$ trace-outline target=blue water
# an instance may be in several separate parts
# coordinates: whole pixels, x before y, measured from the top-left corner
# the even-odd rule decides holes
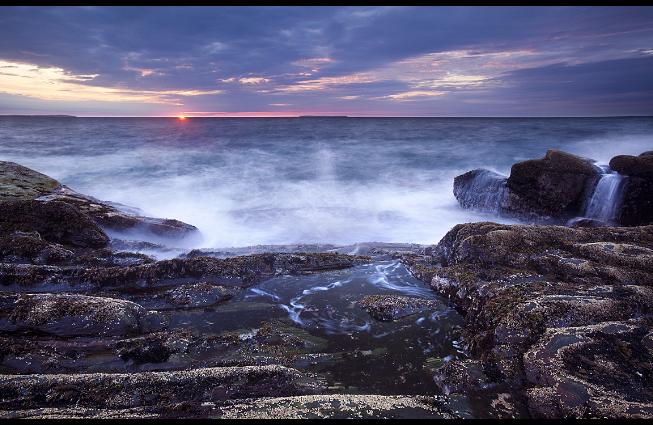
[[[227,119],[121,118],[54,118],[0,117],[0,159],[15,161],[56,178],[73,189],[103,199],[136,206],[149,215],[181,219],[199,227],[203,235],[202,247],[219,247],[316,242],[341,244],[367,241],[435,243],[456,223],[483,220],[506,220],[460,209],[452,193],[452,180],[458,174],[482,166],[507,175],[513,162],[543,156],[547,148],[561,149],[607,163],[615,154],[636,154],[653,148],[653,118],[496,119],[426,118]]]

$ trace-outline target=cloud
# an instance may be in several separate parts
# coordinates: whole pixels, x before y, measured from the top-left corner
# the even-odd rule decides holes
[[[0,7],[0,60],[12,64],[24,64],[34,70],[21,69],[22,77],[0,67],[0,86],[5,93],[49,100],[54,113],[79,101],[115,102],[118,112],[120,102],[136,102],[145,105],[168,105],[174,113],[180,104],[191,110],[250,111],[280,108],[274,104],[293,104],[299,111],[314,108],[331,111],[348,108],[342,113],[425,114],[456,109],[475,113],[482,107],[493,113],[525,110],[532,107],[523,95],[520,99],[516,91],[538,97],[541,109],[559,114],[561,101],[576,111],[592,110],[591,103],[600,96],[604,110],[647,113],[647,103],[637,93],[649,90],[641,77],[620,85],[597,84],[610,61],[650,58],[653,44],[653,9],[644,7],[537,7],[185,7]],[[569,76],[586,65],[588,82],[567,83],[562,79],[547,78],[547,70]],[[613,69],[610,78],[631,76],[631,70]],[[642,72],[653,74],[651,63],[641,61]],[[593,68],[600,77],[590,75]],[[145,114],[152,108],[142,106]]]
[[[388,95],[380,98],[385,98],[402,101],[407,100],[413,100],[421,98],[425,98],[441,96],[447,93],[439,91],[419,90],[414,90]]]
[[[12,95],[17,95],[46,100],[80,101],[130,102],[159,103],[163,104],[180,105],[180,98],[214,94],[219,94],[221,90],[159,90],[159,91],[97,86],[82,84],[94,80],[98,75],[77,75],[68,73],[64,69],[55,67],[40,67],[32,64],[0,60],[0,67],[3,71],[0,75],[0,92]]]
[[[244,77],[237,80],[242,84],[249,85],[257,85],[270,82],[270,79],[262,77]]]

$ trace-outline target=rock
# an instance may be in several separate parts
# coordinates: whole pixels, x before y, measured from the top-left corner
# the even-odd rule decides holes
[[[0,299],[3,307],[1,311],[0,322],[0,330],[14,332],[38,332],[65,337],[90,335],[97,336],[120,336],[140,334],[159,329],[163,326],[163,318],[156,313],[149,312],[137,304],[123,300],[74,294],[25,294],[21,295],[1,295]]]
[[[653,156],[645,152],[639,156],[621,155],[612,158],[610,162],[610,167],[621,174],[628,176],[625,184],[622,204],[619,218],[619,222],[623,225],[632,226],[649,224],[653,223]]]
[[[184,402],[162,407],[152,406],[122,409],[103,409],[76,407],[31,409],[7,412],[0,411],[0,419],[15,419],[19,418],[40,419],[101,418],[106,419],[145,418],[209,418],[232,419],[282,419],[349,418],[353,419],[376,418],[400,419],[405,418],[440,419],[458,418],[455,414],[449,411],[444,402],[432,397],[415,396],[377,395],[331,394],[283,397],[267,397],[255,399],[236,400],[229,402]]]
[[[595,184],[598,174],[598,170],[590,160],[557,150],[548,150],[544,158],[520,162],[513,165],[507,182],[510,198],[507,202],[507,209],[516,212],[528,213],[532,212],[544,215],[558,216],[571,214],[575,216],[582,206],[587,194]]]
[[[0,201],[22,200],[59,201],[72,205],[77,210],[87,215],[101,226],[116,231],[129,231],[136,234],[144,232],[160,237],[176,239],[190,237],[199,238],[199,232],[197,228],[181,221],[172,219],[162,219],[142,216],[134,213],[134,209],[123,205],[101,201],[89,196],[83,195],[61,184],[57,181],[36,171],[12,162],[0,161]]]
[[[83,288],[87,290],[98,290],[104,288],[114,288],[118,290],[173,286],[203,282],[226,286],[249,286],[263,279],[282,274],[303,274],[348,268],[371,261],[369,257],[330,253],[309,253],[305,254],[261,254],[220,259],[209,257],[181,258],[152,262],[148,262],[147,257],[135,265],[101,267],[108,262],[115,263],[120,255],[115,254],[107,258],[86,259],[75,267],[65,267],[40,265],[0,263],[0,285],[12,285],[17,290],[34,290],[44,287],[51,291],[51,286]],[[141,257],[136,254],[123,254],[131,257],[136,261]]]
[[[463,339],[474,361],[481,361],[483,371],[492,370],[492,382],[523,392],[521,398],[529,399],[529,405],[543,407],[530,409],[534,415],[549,417],[592,417],[651,416],[645,401],[626,398],[620,411],[619,403],[604,408],[598,406],[601,392],[586,385],[570,384],[560,390],[531,378],[533,369],[528,369],[525,354],[531,350],[542,352],[539,348],[553,334],[572,333],[581,328],[597,329],[609,322],[632,328],[631,321],[650,315],[653,302],[653,226],[625,227],[572,228],[557,226],[502,225],[494,223],[469,223],[453,227],[431,252],[442,266],[430,268],[431,287],[439,294],[449,298],[465,317]],[[617,344],[616,340],[610,343],[606,342],[601,349],[588,347],[579,358],[590,358],[591,353],[606,353],[585,369],[601,380],[603,367],[610,364],[609,376],[633,375],[633,366],[616,351],[606,349]],[[441,373],[441,385],[455,388],[470,380],[460,378],[465,373]],[[550,375],[563,376],[576,366],[564,366],[564,362],[554,362],[542,367]],[[631,353],[647,354],[645,333],[641,333],[642,343],[623,347],[626,358]],[[614,379],[613,392],[629,395],[634,381]],[[453,371],[467,370],[459,359],[446,366]],[[565,406],[558,405],[556,399],[571,397]]]
[[[89,269],[74,278],[77,282],[86,282],[101,286],[134,286],[138,287],[158,285],[163,286],[204,281],[213,284],[229,286],[245,286],[250,285],[264,278],[280,274],[300,274],[347,268],[370,261],[368,257],[329,253],[308,253],[306,254],[260,254],[222,259],[207,257],[198,257],[158,261],[154,263],[128,267],[113,267],[98,269]]]
[[[192,340],[191,336],[180,333],[162,332],[143,336],[121,340],[115,345],[120,358],[126,361],[131,361],[136,364],[153,363],[160,363],[168,361],[170,357],[173,353],[186,352]]]
[[[137,210],[121,204],[105,202],[86,195],[81,194],[65,186],[62,186],[38,199],[45,201],[56,201],[68,203],[89,216],[99,225],[111,231],[125,233],[129,235],[157,237],[166,239],[199,238],[199,232],[196,227],[178,220],[147,217],[140,215]]]
[[[43,240],[38,232],[34,231],[30,232],[14,231],[10,233],[0,235],[0,261],[8,263],[54,264],[67,262],[73,259],[74,253],[60,244],[52,243]]]
[[[653,179],[647,179],[630,176],[626,181],[621,209],[619,219],[620,224],[627,226],[632,226],[653,224]]]
[[[192,336],[189,331],[167,330],[139,336],[114,337],[97,335],[74,337],[61,337],[54,335],[5,333],[0,335],[0,369],[6,374],[79,373],[98,372],[115,373],[146,370],[159,367],[166,370],[174,369],[178,370],[198,366],[198,360],[205,358],[207,349],[218,345],[204,339]]]
[[[557,222],[580,214],[586,198],[590,195],[601,171],[590,160],[557,150],[548,150],[544,158],[520,162],[513,165],[508,178],[489,170],[481,169],[473,170],[456,177],[454,181],[454,195],[462,207],[518,218],[532,222]]]
[[[436,370],[434,376],[434,381],[443,392],[444,394],[459,393],[464,394],[472,392],[477,392],[492,384],[490,380],[483,369],[483,364],[476,360],[464,360],[460,361],[452,361],[444,363],[441,367]]]
[[[570,220],[566,223],[567,226],[572,227],[583,227],[590,228],[603,227],[607,227],[610,225],[605,222],[600,220],[582,217],[578,217]]]
[[[612,158],[609,163],[610,168],[624,175],[638,177],[646,179],[653,179],[653,155],[645,155],[643,154],[639,156],[623,155],[619,155]]]
[[[201,282],[196,284],[182,285],[166,292],[164,295],[167,302],[176,307],[193,308],[210,306],[230,299],[241,291],[236,288],[209,284],[211,283]]]
[[[28,232],[37,232],[46,241],[56,243],[81,247],[101,248],[108,243],[108,236],[91,220],[84,214],[64,202],[43,202],[32,200],[0,201],[0,234],[5,234],[17,231]]]
[[[37,172],[28,168],[12,162],[0,161],[0,201],[17,200],[30,200],[46,194],[50,193],[60,186],[59,182],[43,174]]]
[[[651,353],[644,344],[644,338],[653,323],[641,320],[632,322],[604,322],[596,325],[547,330],[540,342],[532,347],[524,356],[524,365],[528,381],[534,385],[528,392],[530,410],[534,416],[548,418],[576,417],[653,418],[653,366]]]
[[[507,178],[497,173],[483,169],[476,169],[458,176],[454,180],[454,195],[463,208],[474,209],[487,212],[500,213],[502,210],[507,191]]]
[[[1,410],[17,410],[46,408],[58,408],[125,409],[152,406],[167,410],[179,403],[199,403],[222,402],[233,399],[268,396],[290,396],[316,393],[323,389],[322,384],[302,374],[296,370],[280,366],[262,366],[209,368],[169,372],[147,372],[123,374],[106,374],[102,373],[41,375],[0,375],[0,391],[3,395],[0,404]]]
[[[370,295],[362,298],[357,304],[368,312],[374,319],[382,321],[393,321],[425,310],[436,309],[439,305],[438,301],[410,297],[390,295]]]
[[[443,409],[439,409],[435,400],[427,397],[374,395],[334,394],[332,395],[315,395],[288,397],[267,398],[244,402],[221,408],[221,418],[228,419],[303,419],[312,418],[347,419],[382,418],[391,419],[412,418],[448,419],[456,417]]]

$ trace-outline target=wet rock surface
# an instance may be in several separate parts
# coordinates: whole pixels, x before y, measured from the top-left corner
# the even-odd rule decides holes
[[[434,308],[439,303],[429,300],[411,297],[388,295],[373,295],[362,298],[357,304],[366,310],[373,318],[383,321],[391,321],[415,314],[415,313]]]
[[[653,226],[631,227],[570,228],[559,226],[502,225],[494,223],[471,223],[456,226],[423,258],[408,258],[412,269],[430,269],[430,274],[420,270],[419,275],[430,280],[431,288],[449,298],[465,316],[464,343],[479,362],[472,369],[457,360],[445,366],[436,375],[439,385],[451,392],[494,386],[511,388],[516,399],[527,405],[531,415],[538,417],[650,417],[653,399],[646,388],[650,385],[652,353],[646,344],[651,327],[651,306],[653,302]]]
[[[143,216],[139,210],[121,204],[105,202],[86,195],[81,194],[65,186],[59,186],[51,192],[38,198],[39,201],[54,201],[63,202],[71,205],[88,216],[102,227],[118,234],[147,236],[157,241],[176,240],[187,238],[200,239],[199,232],[195,226],[173,219],[162,219]]]

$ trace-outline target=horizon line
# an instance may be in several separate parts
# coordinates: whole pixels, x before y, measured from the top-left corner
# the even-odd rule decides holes
[[[28,117],[75,118],[159,118],[178,119],[182,118],[187,119],[241,118],[265,119],[270,118],[278,119],[281,118],[285,119],[294,118],[478,118],[567,118],[642,118],[653,117],[653,114],[647,115],[635,115],[631,114],[621,115],[530,115],[526,116],[514,115],[502,115],[498,116],[484,115],[468,115],[466,116],[458,115],[353,115],[336,114],[330,115],[317,114],[303,115],[262,115],[258,116],[252,115],[218,115],[214,116],[204,115],[197,116],[181,114],[177,115],[127,115],[123,116],[105,115],[82,115],[60,114],[0,114],[0,117]]]

